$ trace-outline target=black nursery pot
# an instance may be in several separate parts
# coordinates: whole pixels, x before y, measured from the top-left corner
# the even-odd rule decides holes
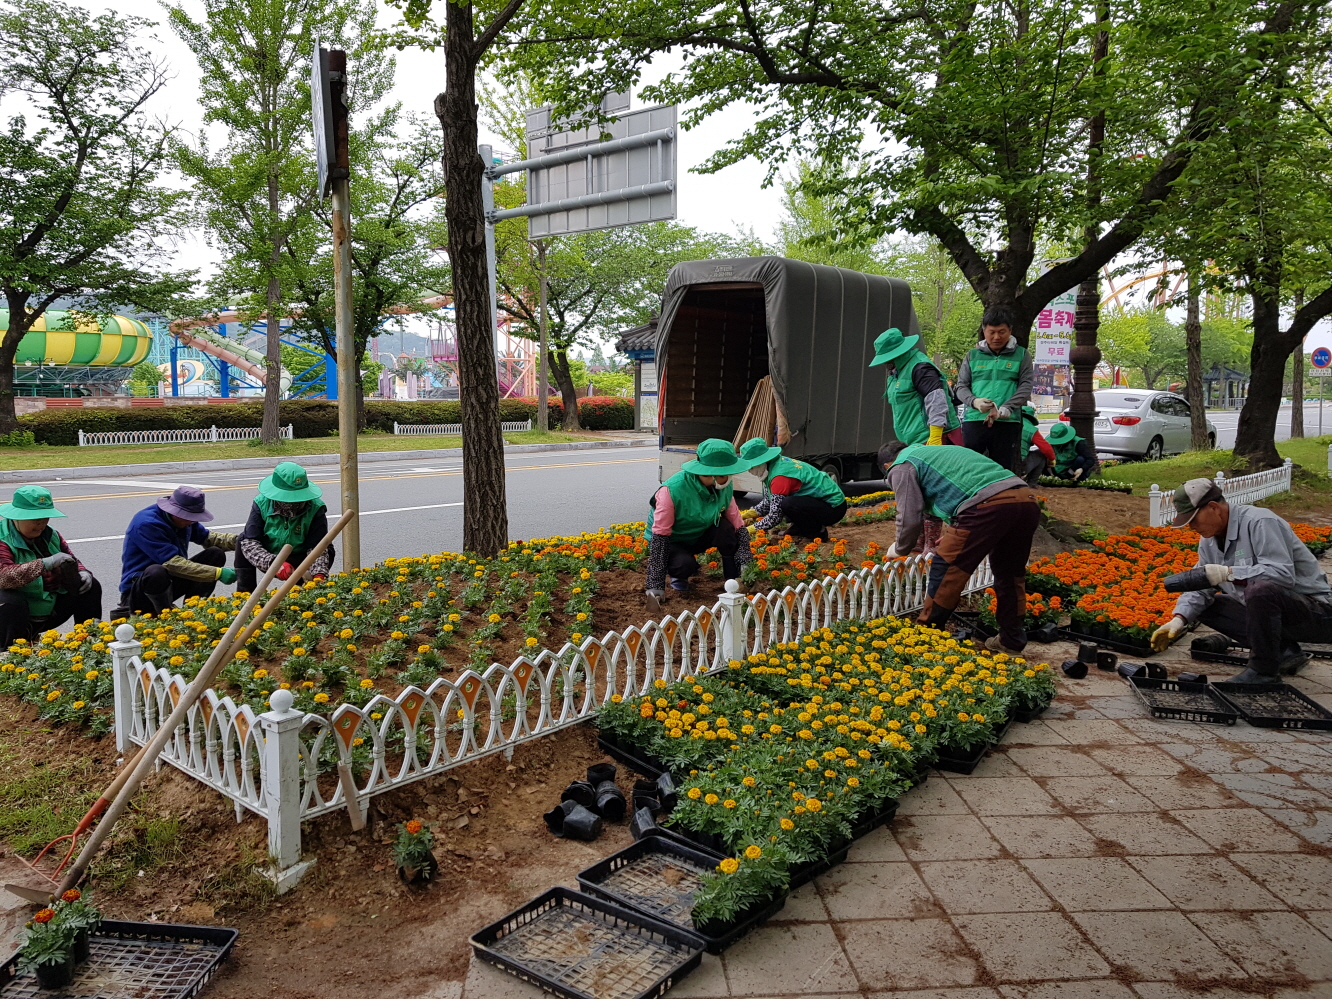
[[[428,855],[420,867],[398,866],[397,871],[400,880],[407,884],[432,881],[438,871],[438,863],[432,855]]]
[[[656,782],[657,796],[663,810],[669,812],[675,808],[678,802],[678,795],[670,773],[663,773],[658,777]]]
[[[657,824],[652,810],[647,808],[640,808],[634,812],[629,824],[629,830],[633,840],[639,840],[646,834],[649,829],[655,828]]]
[[[1147,676],[1147,671],[1146,664],[1129,662],[1124,662],[1117,665],[1117,672],[1126,679],[1138,676]]]
[[[617,774],[617,764],[607,762],[590,765],[587,770],[587,782],[595,788],[607,781],[615,781]]]
[[[572,800],[589,809],[594,808],[596,804],[596,791],[593,785],[587,781],[575,780],[565,789],[561,796],[562,801]]]
[[[1061,668],[1064,674],[1071,679],[1082,679],[1086,677],[1088,673],[1088,668],[1087,663],[1076,659],[1071,660],[1066,660],[1062,663]]]
[[[1178,676],[1178,680],[1184,682],[1201,683],[1205,684],[1209,682],[1208,674],[1201,674],[1190,672],[1181,672]]]
[[[1117,656],[1114,652],[1104,651],[1098,651],[1096,657],[1096,664],[1098,669],[1102,671],[1109,672],[1115,671],[1118,660]]]
[[[90,933],[89,929],[85,927],[76,934],[73,945],[73,958],[76,965],[80,965],[88,961],[90,954]]]
[[[1080,642],[1077,657],[1078,661],[1089,664],[1097,663],[1098,648],[1095,643],[1085,642]]]
[[[635,811],[646,809],[654,814],[660,814],[663,810],[660,800],[655,795],[651,795],[644,793],[635,792],[633,796],[632,804]]]
[[[564,832],[564,824],[567,816],[579,804],[571,800],[564,800],[559,804],[543,815],[543,819],[551,832],[557,836],[562,836]]]
[[[601,817],[580,805],[575,805],[574,809],[564,817],[563,837],[589,841],[595,840],[600,834],[602,830],[602,821]]]
[[[34,971],[40,988],[50,990],[60,989],[72,984],[75,972],[75,962],[72,951],[62,962],[39,964]]]
[[[614,822],[619,822],[624,819],[627,806],[625,796],[612,780],[606,780],[596,786],[596,810],[604,819]]]

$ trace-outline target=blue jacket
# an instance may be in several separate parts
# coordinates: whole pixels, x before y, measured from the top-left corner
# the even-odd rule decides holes
[[[169,515],[154,503],[136,514],[127,529],[122,552],[122,571],[119,588],[122,593],[128,591],[138,576],[150,566],[164,564],[174,557],[187,557],[190,542],[205,547],[209,533],[201,523],[192,523],[184,528],[177,528]]]

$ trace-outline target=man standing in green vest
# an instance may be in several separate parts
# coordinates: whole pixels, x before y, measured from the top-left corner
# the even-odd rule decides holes
[[[991,651],[1019,654],[1025,647],[1026,566],[1040,514],[1038,502],[1026,482],[987,457],[965,448],[904,447],[898,442],[881,448],[879,459],[886,469],[897,503],[897,537],[885,554],[891,558],[909,552],[928,510],[947,524],[931,564],[925,604],[918,622],[941,627],[953,613],[973,572],[987,556],[993,573],[1000,633],[984,644]]]
[[[660,486],[650,501],[651,513],[645,534],[649,542],[645,592],[649,610],[659,613],[665,598],[667,576],[671,590],[680,595],[688,590],[689,579],[699,571],[697,555],[715,547],[720,557],[725,579],[737,578],[752,556],[744,523],[733,497],[732,476],[748,469],[750,465],[739,457],[729,441],[709,438],[698,445],[696,456]]]
[[[957,408],[941,372],[925,353],[918,349],[919,335],[904,336],[898,328],[891,328],[880,335],[874,342],[875,355],[869,367],[886,365],[887,379],[885,394],[892,411],[894,435],[906,444],[962,444]]]
[[[1056,455],[1052,473],[1058,477],[1078,481],[1090,476],[1096,466],[1095,452],[1089,443],[1078,435],[1070,423],[1061,421],[1054,424],[1046,436]]]
[[[982,340],[964,358],[958,372],[956,396],[964,408],[963,435],[966,446],[993,459],[1003,467],[1016,471],[1019,467],[1018,452],[1021,429],[1021,411],[1030,398],[1034,379],[1034,370],[1028,351],[1019,345],[1012,333],[1012,319],[1008,309],[993,306],[985,311],[981,325]]]
[[[829,541],[828,528],[842,520],[847,510],[846,498],[840,486],[828,474],[805,463],[783,456],[780,446],[769,446],[765,438],[754,438],[742,444],[739,457],[749,465],[749,471],[764,482],[764,498],[752,509],[759,518],[751,524],[755,529],[770,532],[785,520],[789,526],[788,533],[794,538]]]
[[[0,507],[0,594],[0,649],[6,649],[18,639],[32,640],[38,632],[58,628],[72,618],[76,623],[102,618],[102,594],[100,584],[75,557],[60,534],[49,526],[49,520],[67,516],[56,508],[48,489],[37,485],[19,486],[10,502]]]

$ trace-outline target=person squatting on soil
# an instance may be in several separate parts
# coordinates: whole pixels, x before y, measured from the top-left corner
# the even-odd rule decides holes
[[[709,439],[699,443],[696,458],[683,464],[682,469],[663,483],[650,500],[651,512],[645,534],[649,542],[645,590],[648,607],[654,612],[660,612],[668,576],[671,590],[681,594],[688,589],[689,579],[700,571],[696,555],[715,547],[720,555],[725,579],[737,578],[752,557],[745,525],[733,497],[732,476],[749,468],[727,440]]]
[[[293,462],[282,462],[258,486],[258,495],[252,504],[248,520],[239,537],[236,559],[239,591],[252,592],[257,584],[258,572],[267,570],[284,544],[291,544],[292,552],[276,573],[277,580],[287,580],[295,568],[328,532],[326,505],[321,499],[322,489],[310,481],[306,469]],[[327,577],[336,553],[331,544],[314,562],[306,575],[306,579],[322,579]]]
[[[1039,421],[1035,408],[1028,405],[1022,408],[1022,419],[1020,455],[1024,457],[1025,463],[1021,473],[1027,482],[1034,486],[1041,476],[1052,473],[1057,458],[1054,449],[1038,429]]]
[[[96,579],[74,556],[62,536],[48,524],[50,519],[67,516],[56,508],[50,491],[38,485],[23,485],[16,490],[10,502],[0,507],[0,602],[0,648],[9,648],[17,639],[32,640],[39,632],[57,628],[72,618],[76,623],[102,618],[102,588]]]
[[[897,503],[897,537],[884,554],[892,558],[909,553],[928,510],[946,523],[937,552],[931,561],[925,605],[917,621],[942,628],[959,604],[966,581],[988,555],[993,574],[999,634],[986,641],[986,649],[1018,654],[1025,648],[1026,569],[1033,538],[1041,517],[1038,501],[1026,482],[990,459],[966,448],[932,448],[895,442],[880,449],[879,460],[885,466]]]
[[[1171,621],[1157,629],[1150,638],[1154,651],[1162,651],[1196,621],[1221,633],[1196,640],[1205,651],[1225,652],[1232,641],[1250,649],[1248,667],[1230,679],[1235,682],[1280,682],[1281,674],[1296,674],[1308,661],[1298,642],[1327,642],[1332,635],[1332,588],[1314,556],[1296,536],[1288,523],[1271,511],[1247,505],[1229,505],[1217,484],[1208,478],[1189,479],[1175,491],[1175,527],[1192,526],[1200,536],[1196,567],[1205,569],[1208,589],[1180,593]]]
[[[846,498],[839,484],[825,472],[782,455],[780,446],[770,446],[764,438],[756,437],[745,442],[740,448],[740,458],[764,484],[764,496],[752,510],[743,511],[742,516],[754,529],[770,532],[783,520],[789,524],[788,533],[794,538],[829,541],[828,528],[842,521],[847,509]]]
[[[917,346],[919,335],[904,336],[898,328],[889,328],[874,341],[875,356],[868,366],[887,365],[887,380],[884,396],[889,400],[895,436],[906,445],[924,444],[933,445],[951,444],[960,446],[964,443],[957,413],[957,405],[940,370]],[[924,551],[929,555],[935,551],[942,524],[937,518],[927,515],[921,537]]]
[[[962,427],[965,446],[989,457],[1002,466],[1020,474],[1019,449],[1022,426],[1022,412],[1030,397],[1034,381],[1034,369],[1029,352],[1018,343],[1012,332],[1012,316],[1004,307],[991,307],[984,312],[980,327],[981,341],[964,358],[959,369],[956,384],[956,399],[966,407]],[[1021,456],[1025,460],[1025,448]]]
[[[1058,477],[1079,481],[1091,475],[1097,464],[1095,452],[1090,443],[1078,435],[1070,423],[1060,421],[1053,425],[1046,436],[1054,451],[1053,474]]]
[[[208,531],[201,525],[215,518],[205,507],[205,493],[196,487],[180,486],[134,516],[127,528],[122,550],[122,570],[119,587],[121,603],[110,612],[112,621],[132,613],[157,614],[181,598],[210,596],[218,582],[231,583],[237,579],[237,570],[225,566],[226,552],[236,549],[237,538],[235,534]],[[192,557],[187,554],[192,542],[204,549]]]

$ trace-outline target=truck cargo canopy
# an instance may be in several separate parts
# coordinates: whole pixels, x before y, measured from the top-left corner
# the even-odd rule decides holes
[[[656,338],[656,359],[661,385],[663,443],[693,444],[706,437],[730,438],[738,428],[753,387],[769,374],[792,431],[785,453],[795,456],[841,452],[873,452],[892,436],[891,412],[884,397],[884,370],[868,368],[876,336],[893,326],[910,335],[919,332],[909,288],[905,281],[779,257],[768,256],[689,262],[676,265],[668,275]]]

